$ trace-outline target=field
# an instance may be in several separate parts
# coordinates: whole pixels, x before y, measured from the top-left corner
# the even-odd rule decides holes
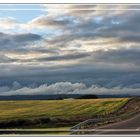
[[[88,117],[98,115],[106,115],[115,111],[125,104],[128,100],[127,98],[118,98],[114,99],[87,99],[67,100],[55,100],[31,101],[0,101],[0,122],[4,121],[26,119],[48,118],[54,119],[56,118],[63,119],[67,119],[84,117]]]
[[[26,100],[18,101],[0,101],[0,134],[35,134],[62,135],[62,134],[66,135],[70,134],[69,129],[80,122],[90,118],[104,117],[108,117],[109,114],[112,114],[124,106],[129,100],[129,98],[106,98],[102,99],[78,99],[72,100],[74,99],[60,100],[32,100],[24,101]],[[5,129],[2,132],[1,129]],[[7,130],[9,129],[10,131]]]

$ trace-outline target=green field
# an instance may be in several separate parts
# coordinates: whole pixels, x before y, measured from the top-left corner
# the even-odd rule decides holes
[[[49,117],[50,118],[61,118],[66,119],[82,117],[86,117],[98,115],[105,115],[113,112],[120,108],[123,105],[130,99],[126,98],[120,98],[112,99],[114,98],[110,99],[87,99],[67,100],[44,100],[38,101],[40,100],[32,101],[0,101],[0,121],[14,120],[17,119],[32,119]]]

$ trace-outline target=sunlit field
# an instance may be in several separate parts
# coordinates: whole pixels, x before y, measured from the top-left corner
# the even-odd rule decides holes
[[[110,99],[88,99],[68,100],[56,100],[30,101],[0,101],[0,121],[18,119],[32,119],[45,117],[56,118],[74,118],[82,116],[88,116],[101,115],[105,115],[111,113],[115,111],[125,104],[128,100],[127,98],[120,98],[112,99],[114,98]]]

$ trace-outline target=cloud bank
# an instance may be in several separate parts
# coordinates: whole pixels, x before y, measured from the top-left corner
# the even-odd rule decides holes
[[[100,87],[95,85],[91,85],[90,87],[87,87],[85,84],[81,83],[62,82],[55,83],[51,85],[49,85],[45,84],[38,87],[21,87],[21,86],[18,82],[14,82],[13,85],[12,89],[7,89],[9,88],[5,87],[0,88],[0,96],[5,95],[3,96],[18,95],[48,95],[65,94],[85,94],[102,95],[119,95],[140,96],[140,88],[136,86],[132,87],[123,88],[119,87],[109,88]]]

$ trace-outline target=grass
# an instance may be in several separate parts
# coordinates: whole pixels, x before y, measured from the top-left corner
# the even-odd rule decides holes
[[[114,99],[113,98],[109,99],[87,99],[67,100],[44,100],[38,101],[40,100],[30,101],[0,101],[0,121],[12,120],[19,119],[32,119],[44,117],[55,118],[61,118],[68,119],[73,118],[90,116],[101,115],[106,115],[115,111],[125,104],[129,99],[127,98],[118,98]]]

